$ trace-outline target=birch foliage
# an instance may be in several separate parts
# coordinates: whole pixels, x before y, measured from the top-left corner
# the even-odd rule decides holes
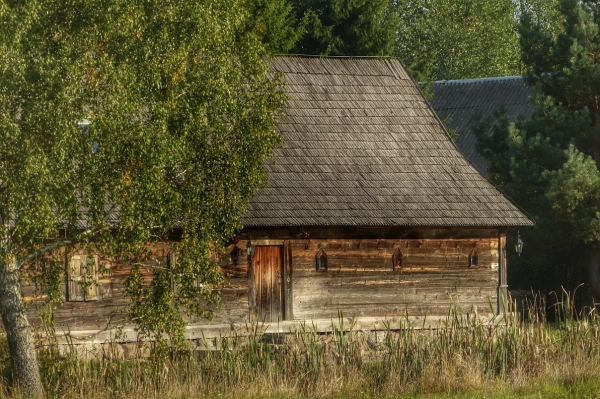
[[[274,129],[277,114],[285,101],[276,77],[267,74],[263,46],[251,30],[244,2],[237,0],[172,1],[168,0],[35,0],[31,1],[3,1],[0,6],[0,262],[15,258],[22,272],[34,272],[49,292],[51,300],[60,300],[64,257],[77,246],[102,255],[119,266],[133,266],[133,272],[127,281],[127,292],[132,301],[131,314],[144,333],[170,333],[172,338],[182,338],[182,309],[205,313],[205,303],[219,300],[214,289],[222,282],[213,251],[242,227],[240,218],[251,195],[266,179],[262,164],[281,139]],[[177,264],[153,258],[145,243],[166,241],[176,226],[184,232],[174,250],[179,253]],[[142,265],[152,259],[163,265],[154,269],[151,283],[141,278]]]

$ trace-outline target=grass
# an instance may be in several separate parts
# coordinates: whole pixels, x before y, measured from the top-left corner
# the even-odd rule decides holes
[[[418,330],[406,323],[401,330],[386,329],[375,333],[367,333],[350,328],[347,332],[335,329],[329,334],[319,334],[308,325],[296,333],[283,336],[223,337],[220,351],[206,352],[189,351],[171,352],[171,356],[139,361],[79,360],[75,353],[65,356],[52,349],[41,352],[40,361],[44,384],[50,397],[63,398],[238,398],[395,398],[399,397],[428,398],[596,398],[600,389],[600,321],[595,316],[595,312],[575,313],[566,294],[557,308],[557,322],[548,323],[538,308],[529,306],[524,320],[513,313],[486,324],[476,317],[468,317],[456,310],[451,310],[445,324],[434,330]],[[10,388],[10,372],[7,354],[4,348],[0,353],[0,397],[15,398],[19,394]]]

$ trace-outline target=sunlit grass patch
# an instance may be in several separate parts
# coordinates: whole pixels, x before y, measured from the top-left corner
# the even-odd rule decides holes
[[[253,335],[224,337],[219,344],[220,350],[164,352],[162,357],[155,357],[151,360],[81,360],[75,354],[65,355],[51,348],[43,350],[40,357],[43,380],[49,397],[72,398],[287,398],[391,398],[404,397],[427,398],[561,398],[565,397],[596,398],[600,389],[600,322],[592,311],[581,315],[561,309],[557,322],[551,323],[528,310],[528,317],[522,318],[514,311],[485,323],[474,314],[466,315],[453,308],[438,329],[419,329],[409,323],[407,318],[400,320],[402,328],[373,332],[358,331],[340,314],[339,326],[346,320],[346,329],[332,326],[332,333],[320,333],[308,323],[293,333],[282,336]],[[0,369],[0,395],[5,397],[18,396],[9,390],[10,372],[7,352],[0,346],[2,365]]]

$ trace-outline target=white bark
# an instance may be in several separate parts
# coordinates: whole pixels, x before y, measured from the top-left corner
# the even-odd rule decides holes
[[[8,255],[0,264],[0,311],[8,342],[12,363],[13,378],[16,384],[21,390],[25,397],[35,397],[40,398],[44,396],[43,387],[41,381],[38,362],[30,324],[27,317],[21,294],[20,275],[18,266],[14,256]]]

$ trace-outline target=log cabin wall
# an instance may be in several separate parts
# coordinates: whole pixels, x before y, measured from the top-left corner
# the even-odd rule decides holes
[[[220,264],[229,285],[222,288],[221,306],[215,309],[212,321],[194,317],[187,319],[192,325],[243,324],[251,320],[261,321],[256,312],[256,283],[258,279],[248,261],[246,250],[249,238],[257,247],[280,246],[282,255],[281,296],[281,319],[292,320],[337,318],[339,309],[347,316],[369,316],[373,317],[402,316],[446,315],[452,305],[470,313],[475,307],[480,315],[498,312],[498,293],[506,289],[501,284],[503,261],[498,250],[505,236],[499,229],[456,229],[444,228],[430,229],[360,228],[296,228],[289,229],[249,230],[242,233],[240,242],[227,246]],[[55,328],[62,330],[98,330],[119,324],[132,325],[126,321],[128,303],[124,296],[124,282],[129,272],[128,268],[102,260],[108,272],[99,278],[98,299],[87,301],[66,301],[55,309],[52,316]],[[40,323],[38,312],[44,298],[36,297],[33,286],[25,284],[24,289],[25,298],[30,303],[29,314],[35,325]],[[327,271],[316,271],[316,255],[320,250],[327,256]],[[155,246],[155,256],[159,259],[167,258],[168,243]],[[235,265],[229,255],[235,246],[241,250]],[[477,264],[469,263],[469,258],[476,251]],[[401,264],[394,264],[398,252],[401,254]],[[144,270],[150,279],[152,265]],[[304,232],[308,232],[310,237],[304,238]]]
[[[71,301],[68,296],[67,265],[65,263],[64,288],[64,303],[56,306],[51,316],[54,329],[65,331],[74,331],[87,330],[94,331],[121,325],[132,326],[133,324],[127,320],[128,302],[125,296],[125,289],[124,282],[130,272],[130,268],[113,262],[100,256],[99,262],[106,271],[98,276],[98,295],[97,299]],[[222,306],[214,308],[213,320],[209,323],[216,324],[245,323],[248,319],[248,297],[247,260],[246,256],[240,256],[238,264],[234,264],[227,255],[221,262],[221,268],[229,284],[221,288],[222,297],[221,302]],[[33,325],[40,326],[42,321],[39,314],[44,304],[44,298],[36,288],[31,279],[26,278],[22,280],[24,299],[28,305],[28,315]],[[154,245],[154,258],[166,262],[169,247],[168,243]],[[154,263],[149,263],[147,268],[142,269],[147,279],[151,278]],[[187,322],[199,324],[210,322],[203,318],[190,317]]]
[[[316,229],[306,228],[309,238],[303,238],[304,232],[298,229],[284,230],[257,230],[246,232],[255,245],[282,245],[287,256],[284,261],[287,274],[283,277],[291,279],[290,287],[283,289],[288,302],[285,306],[285,319],[307,319],[336,318],[340,309],[347,316],[374,316],[379,317],[405,315],[411,316],[446,315],[453,306],[469,313],[475,309],[481,314],[498,313],[501,258],[498,250],[502,233],[497,229],[430,229],[402,230],[381,228],[371,229],[360,228]],[[317,271],[316,256],[320,250],[327,255],[327,271]],[[247,240],[237,244],[245,249]],[[401,264],[396,264],[398,252],[401,257]]]
[[[467,311],[474,305],[480,313],[496,312],[498,281],[498,255],[496,239],[486,239],[424,239],[380,240],[366,239],[312,240],[308,243],[294,241],[291,245],[293,254],[292,261],[294,273],[293,290],[294,317],[300,319],[325,318],[336,317],[339,309],[347,315],[359,316],[414,315],[446,315],[452,305]],[[315,254],[320,248],[327,254],[328,270],[324,272],[315,272]],[[393,257],[396,248],[402,252],[403,265],[394,267]],[[473,249],[477,251],[478,258],[477,265],[469,267],[469,257]]]

